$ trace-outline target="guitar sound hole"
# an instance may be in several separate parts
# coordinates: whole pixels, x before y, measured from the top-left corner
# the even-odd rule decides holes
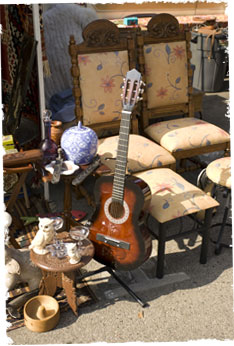
[[[118,202],[111,202],[110,206],[109,207],[109,212],[112,217],[116,219],[122,218],[124,214],[125,210],[123,205]]]

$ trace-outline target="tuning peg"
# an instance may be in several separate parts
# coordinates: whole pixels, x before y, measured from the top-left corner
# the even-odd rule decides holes
[[[146,84],[142,81],[141,80],[141,85],[146,86]]]
[[[143,94],[144,90],[143,88],[138,91],[142,94]]]
[[[137,101],[139,101],[143,100],[143,98],[138,96],[137,99]]]

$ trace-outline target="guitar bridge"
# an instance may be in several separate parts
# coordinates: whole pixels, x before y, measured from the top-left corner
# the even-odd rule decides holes
[[[102,234],[97,233],[96,236],[96,240],[97,240],[109,245],[120,248],[127,250],[130,250],[130,244],[127,242],[110,237]]]

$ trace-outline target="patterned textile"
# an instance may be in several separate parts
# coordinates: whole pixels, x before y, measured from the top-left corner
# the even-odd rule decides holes
[[[213,182],[222,186],[224,186],[230,189],[231,187],[231,157],[223,157],[212,162],[208,165],[206,169],[206,173],[209,179]]]
[[[183,216],[205,210],[209,208],[219,206],[218,202],[209,196],[203,191],[198,188],[187,181],[178,174],[167,168],[158,168],[135,174],[136,176],[145,181],[149,186],[152,194],[149,211],[152,216],[161,223],[163,223]]]
[[[78,55],[78,61],[80,72],[80,83],[82,94],[83,124],[86,125],[108,121],[120,120],[122,108],[121,93],[121,88],[123,84],[123,78],[129,69],[128,59],[128,55],[127,51],[117,51],[115,52],[98,53],[83,55]]]
[[[18,61],[20,53],[22,40],[25,33],[31,36],[34,36],[33,28],[32,5],[0,5],[1,15],[2,34],[1,37],[1,55],[2,77],[2,102],[6,109],[9,103],[14,79],[18,64]],[[24,104],[22,107],[22,115],[23,115],[39,122],[39,111],[37,69],[35,58],[34,66]],[[41,29],[42,39],[42,51],[43,61],[46,62],[43,34],[43,29]]]
[[[230,135],[222,129],[216,126],[205,121],[190,117],[185,118],[177,119],[174,120],[164,121],[153,124],[146,128],[145,133],[152,139],[158,143],[170,152],[174,152],[202,147],[220,143],[225,143],[230,141]]]
[[[4,192],[6,192],[6,193],[10,191],[15,185],[18,181],[19,179],[17,174],[15,173],[11,174],[3,173],[3,182]]]
[[[148,100],[148,107],[149,109],[162,106],[174,104],[185,103],[188,101],[188,95],[187,91],[188,85],[188,69],[187,65],[186,42],[184,41],[180,41],[178,42],[163,43],[148,45],[144,46],[145,69],[146,75],[147,92]]]
[[[166,150],[150,140],[142,136],[138,135],[130,134],[129,139],[129,147],[127,167],[127,173],[131,173],[138,172],[148,169],[169,165],[175,164],[176,161],[174,157]],[[115,165],[115,160],[105,160],[108,158],[116,158],[117,152],[118,140],[119,136],[114,136],[107,138],[99,139],[98,152],[101,158],[101,162],[109,167],[113,172]]]

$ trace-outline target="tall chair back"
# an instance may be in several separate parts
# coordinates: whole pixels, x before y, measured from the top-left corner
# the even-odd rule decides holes
[[[142,133],[171,153],[180,163],[185,162],[180,159],[185,159],[194,160],[195,157],[205,153],[219,151],[229,151],[230,137],[228,133],[215,125],[199,119],[195,117],[195,110],[194,95],[192,85],[192,80],[193,72],[190,62],[191,55],[190,46],[191,37],[190,32],[180,29],[178,21],[173,15],[163,13],[154,16],[149,22],[146,30],[137,33],[138,61],[140,71],[146,84],[146,90],[143,96],[141,112],[141,127]]]
[[[75,112],[77,121],[82,121],[83,124],[92,128],[97,132],[100,137],[118,133],[120,122],[122,106],[121,93],[121,88],[123,85],[123,79],[127,72],[136,66],[135,45],[133,38],[129,35],[121,36],[120,32],[117,26],[108,20],[103,19],[99,19],[88,24],[83,32],[83,37],[84,41],[80,44],[76,44],[73,35],[70,39],[69,50],[72,64],[71,71],[73,79],[73,92],[75,99]],[[133,117],[132,131],[137,134],[138,128],[136,117]]]

